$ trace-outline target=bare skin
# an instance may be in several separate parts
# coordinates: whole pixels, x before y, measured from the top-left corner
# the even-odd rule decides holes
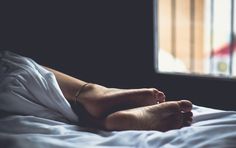
[[[167,131],[173,129],[177,129],[185,126],[189,126],[192,121],[192,115],[191,110],[192,106],[191,102],[184,100],[180,101],[177,101],[161,103],[161,104],[143,107],[136,108],[132,109],[119,111],[115,113],[109,115],[106,119],[106,129],[111,130],[150,130]]]
[[[152,89],[128,89],[128,90],[108,88],[99,85],[93,84],[87,87],[81,94],[79,98],[80,103],[84,106],[85,109],[83,113],[88,115],[84,118],[84,125],[90,126],[90,125],[95,123],[100,128],[107,130],[151,130],[166,131],[179,128],[190,125],[192,121],[192,115],[191,111],[192,107],[192,102],[185,100],[178,101],[164,102],[165,98],[163,93],[157,93],[155,89],[151,88]],[[115,109],[114,106],[109,105],[110,102],[114,103],[118,106]],[[124,105],[128,103],[130,102],[132,103],[125,106]],[[159,98],[160,99],[155,95],[159,94]],[[123,98],[125,101],[121,102]]]
[[[146,106],[150,105],[154,105],[165,101],[165,97],[164,93],[154,88],[131,89],[125,89],[107,88],[103,86],[95,84],[88,84],[83,90],[78,99],[76,100],[78,101],[84,106],[91,116],[95,117],[96,118],[101,118],[107,116],[107,115],[116,111],[133,108],[138,107]]]
[[[192,121],[192,114],[191,112],[192,106],[191,102],[184,100],[181,101],[165,102],[165,97],[164,93],[154,88],[130,89],[122,89],[108,88],[100,85],[94,84],[88,84],[83,89],[77,99],[80,109],[79,117],[81,117],[81,123],[85,126],[100,128],[107,130],[150,130],[167,131],[173,129],[180,128],[184,126],[188,126]],[[55,74],[56,78],[61,89],[64,95],[68,101],[75,101],[75,94],[86,82],[80,80],[64,74],[49,68],[46,68]]]

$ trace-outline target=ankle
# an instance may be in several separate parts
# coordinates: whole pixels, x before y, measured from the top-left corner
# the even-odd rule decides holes
[[[86,99],[88,95],[91,91],[95,89],[95,84],[91,83],[87,83],[83,85],[80,89],[81,90],[78,90],[75,96],[76,98],[75,97],[76,102],[81,103],[83,103]]]

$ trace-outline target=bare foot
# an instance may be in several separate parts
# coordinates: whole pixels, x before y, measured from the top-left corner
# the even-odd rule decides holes
[[[165,101],[165,97],[164,93],[154,88],[131,89],[123,89],[107,88],[99,85],[93,84],[88,84],[83,90],[80,95],[78,99],[78,101],[92,117],[97,118],[102,118],[113,112],[125,109],[144,106],[157,104],[158,102],[160,103]]]
[[[180,101],[176,101],[166,102],[159,104],[150,106],[142,107],[126,110],[119,111],[111,114],[106,118],[104,123],[105,125],[105,129],[108,130],[150,130],[167,131],[172,129],[176,129],[180,128],[184,126],[188,126],[191,124],[192,120],[192,113],[191,111],[192,107],[192,103],[186,100],[182,100]]]

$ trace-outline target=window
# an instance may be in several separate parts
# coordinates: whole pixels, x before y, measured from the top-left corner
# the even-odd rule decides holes
[[[180,73],[202,75],[207,75],[223,77],[236,77],[236,43],[235,32],[236,24],[234,20],[236,20],[236,15],[234,9],[236,5],[233,0],[223,1],[225,0],[157,0],[155,6],[155,40],[156,44],[155,55],[155,67],[158,72],[165,73]]]

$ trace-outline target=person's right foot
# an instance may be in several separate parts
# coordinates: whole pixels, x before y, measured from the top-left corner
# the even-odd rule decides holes
[[[160,104],[143,107],[136,108],[132,109],[119,111],[111,114],[107,117],[104,123],[105,125],[105,129],[108,130],[150,130],[167,131],[172,129],[176,129],[180,128],[184,126],[188,126],[191,124],[192,120],[192,114],[191,110],[192,108],[192,104],[190,101],[184,100],[180,100],[182,101],[175,101],[160,103]]]
[[[92,117],[99,119],[106,117],[108,114],[121,110],[139,107],[157,104],[158,102],[160,103],[165,101],[165,97],[164,93],[154,88],[129,89],[125,89],[107,88],[100,85],[93,84],[89,83],[82,91],[78,98],[77,99],[78,103],[80,103]]]

